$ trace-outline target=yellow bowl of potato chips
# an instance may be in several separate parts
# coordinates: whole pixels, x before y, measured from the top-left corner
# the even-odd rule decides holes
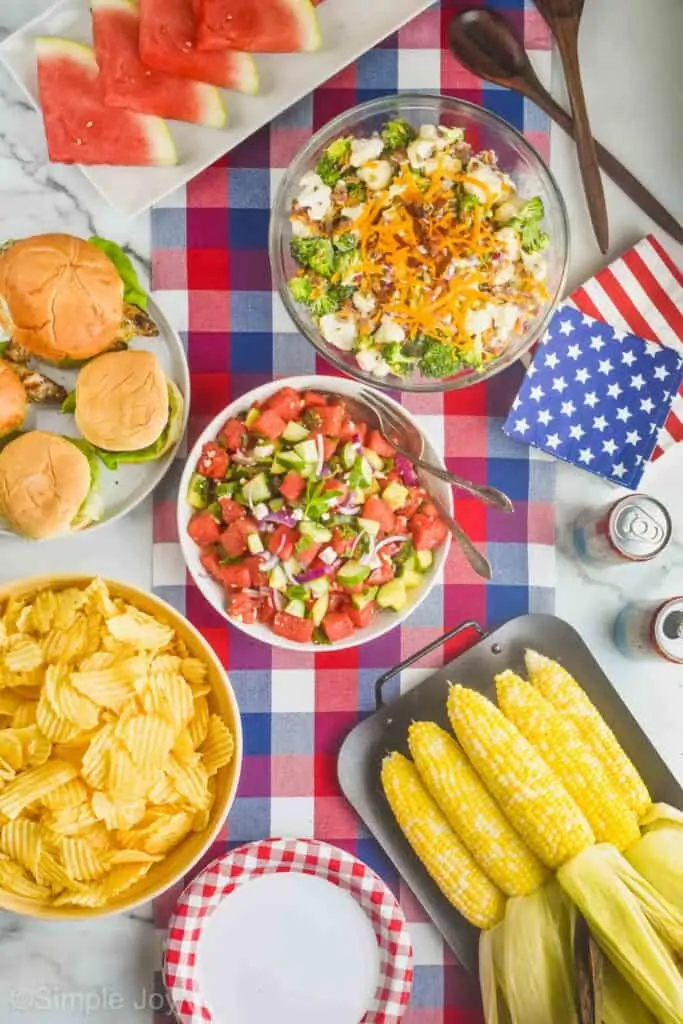
[[[159,599],[126,584],[90,577],[65,575],[30,578],[0,587],[0,909],[41,918],[73,919],[121,912],[150,899],[181,879],[215,839],[233,802],[241,768],[242,737],[238,705],[226,674],[209,645],[177,611]]]

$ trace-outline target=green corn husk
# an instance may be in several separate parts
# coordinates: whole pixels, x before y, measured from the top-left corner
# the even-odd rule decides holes
[[[603,966],[603,983],[601,1024],[656,1024],[655,1019],[639,998],[628,985],[626,981],[606,957]]]
[[[649,883],[655,889],[679,910],[683,912],[683,813],[668,805],[659,803],[654,805],[641,822],[643,833],[640,839],[625,852],[626,859]]]
[[[554,880],[527,896],[508,899],[504,921],[505,937],[503,956],[503,988],[513,1024],[578,1024],[575,1008],[572,944],[574,929],[575,909]]]
[[[503,988],[503,956],[505,936],[504,931],[504,921],[493,928],[480,932],[479,949],[479,976],[485,1024],[512,1024],[509,1010]]]
[[[634,991],[661,1024],[683,1024],[683,980],[674,957],[674,951],[683,952],[683,917],[612,847],[605,843],[587,848],[558,870],[558,882],[586,919],[597,942]]]

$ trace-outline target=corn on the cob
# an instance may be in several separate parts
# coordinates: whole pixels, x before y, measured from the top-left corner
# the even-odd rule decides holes
[[[603,963],[602,1024],[656,1024],[655,1019],[639,998],[606,956]]]
[[[590,745],[628,804],[640,818],[649,808],[652,801],[647,789],[636,768],[621,747],[613,733],[579,684],[560,664],[532,650],[526,650],[525,661],[530,681],[555,708],[571,718],[586,742]]]
[[[586,919],[597,942],[642,1001],[652,1012],[660,1024],[680,1024],[683,1020],[683,980],[672,951],[681,949],[680,923],[675,913],[609,844],[601,844],[588,848],[559,869],[557,877],[560,884]]]
[[[504,915],[505,898],[498,888],[484,874],[455,834],[421,782],[417,771],[413,763],[396,751],[384,758],[381,771],[381,780],[386,797],[401,830],[437,886],[453,906],[474,925],[480,928],[490,928],[499,922]]]
[[[643,836],[625,852],[626,859],[647,881],[679,911],[683,911],[683,814],[676,809],[665,804],[655,803],[642,820]]]
[[[601,762],[584,741],[573,722],[559,712],[529,683],[508,669],[495,678],[499,706],[505,715],[538,751],[546,763],[555,773],[583,812],[591,827],[598,842],[609,842],[623,851],[640,838],[637,816],[626,803],[620,791],[614,787]]]
[[[425,786],[458,836],[487,875],[507,896],[522,896],[535,890],[547,878],[547,871],[508,822],[454,739],[434,722],[413,722],[409,729],[408,740],[411,756]]]
[[[584,815],[539,754],[497,707],[478,692],[454,684],[450,691],[447,706],[450,722],[461,745],[510,822],[540,859],[550,867],[555,869],[595,841],[593,833]]]

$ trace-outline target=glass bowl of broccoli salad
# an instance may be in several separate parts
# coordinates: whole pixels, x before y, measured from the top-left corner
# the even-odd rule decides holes
[[[439,95],[403,94],[362,104],[336,118],[314,136],[289,166],[275,199],[270,228],[270,259],[277,288],[296,326],[329,362],[352,377],[398,390],[429,391],[458,389],[488,378],[513,363],[538,340],[562,295],[568,264],[568,227],[565,207],[556,182],[540,156],[524,138],[499,117],[473,104]]]

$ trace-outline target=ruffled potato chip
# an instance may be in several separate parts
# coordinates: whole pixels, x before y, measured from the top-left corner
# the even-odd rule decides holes
[[[200,748],[203,763],[208,775],[214,775],[219,769],[231,761],[234,751],[234,741],[231,733],[219,715],[213,714],[209,720],[206,738]]]

